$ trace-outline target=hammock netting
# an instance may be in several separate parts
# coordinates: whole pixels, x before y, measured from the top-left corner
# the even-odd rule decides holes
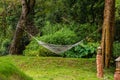
[[[54,53],[59,54],[71,49],[72,48],[80,44],[83,40],[80,41],[72,45],[58,45],[46,43],[41,41],[37,40],[38,43],[49,50]]]
[[[93,34],[101,29],[102,28],[98,28],[97,30],[90,34],[86,37],[80,41],[72,45],[59,45],[51,44],[40,41],[32,35],[23,29],[25,32],[26,32],[33,38],[41,45],[49,50],[54,53],[59,54],[71,49],[72,48],[78,45],[84,41],[85,39],[89,37]]]

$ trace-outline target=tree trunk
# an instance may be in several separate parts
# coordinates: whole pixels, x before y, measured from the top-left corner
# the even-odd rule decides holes
[[[33,35],[37,34],[38,33],[38,29],[35,27],[34,22],[34,18],[33,20],[34,16],[34,12],[35,0],[29,0],[28,3],[28,8],[29,14],[27,16],[26,29],[26,31],[32,34]]]
[[[33,15],[29,13],[32,11],[35,4],[35,0],[21,0],[22,8],[22,10],[20,18],[17,25],[16,30],[14,35],[13,40],[10,47],[9,52],[11,54],[22,54],[22,47],[25,47],[20,45],[22,45],[22,40],[21,40],[23,36],[23,31],[24,33],[23,28],[24,30],[27,25],[26,31],[27,30],[29,30],[31,28],[31,30],[36,30],[34,29],[38,30],[34,27],[36,26],[33,26],[34,22],[35,21],[31,21],[34,20],[29,18],[30,16],[27,15]],[[31,23],[31,25],[28,25],[28,23]],[[31,26],[33,27],[29,27],[30,26]],[[36,32],[38,31],[33,31]]]
[[[103,63],[104,67],[107,67],[108,69],[109,65],[112,52],[112,47],[113,47],[112,43],[113,45],[114,35],[114,29],[115,15],[115,0],[105,0],[105,4],[104,15],[103,30],[102,35],[102,43],[101,41],[102,51]]]

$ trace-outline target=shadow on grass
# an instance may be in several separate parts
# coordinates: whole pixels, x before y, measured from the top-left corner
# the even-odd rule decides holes
[[[12,64],[8,62],[4,61],[6,62],[0,61],[0,80],[33,80],[33,79],[29,77],[22,72]]]

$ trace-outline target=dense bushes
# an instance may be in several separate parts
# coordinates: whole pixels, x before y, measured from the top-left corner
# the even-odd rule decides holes
[[[115,36],[115,40],[119,41],[120,43],[120,1],[118,0],[116,0],[116,18],[115,16],[116,20],[115,29],[116,29]]]
[[[116,58],[120,56],[120,42],[116,42],[118,41],[114,42],[113,47],[113,57]]]
[[[101,32],[99,31],[95,32],[97,30],[101,28],[95,24],[86,23],[84,24],[79,24],[75,22],[71,22],[70,24],[60,24],[56,23],[58,24],[53,24],[48,21],[45,23],[45,26],[41,28],[41,32],[42,34],[40,35],[45,35],[52,34],[65,27],[70,29],[70,30],[74,31],[77,36],[78,36],[79,40],[81,40],[88,36],[88,35],[92,34],[93,35],[89,36],[89,41],[91,38],[91,41],[99,41],[101,38]],[[93,33],[94,31],[95,33]]]
[[[88,23],[99,23],[102,19],[104,4],[104,0],[77,0],[78,1],[72,0],[52,0],[48,1],[44,0],[43,2],[43,0],[39,0],[38,2],[37,0],[37,3],[35,7],[35,12],[37,12],[36,16],[35,14],[36,25],[40,25],[38,26],[42,25],[39,23],[43,23],[43,25],[45,21],[50,21],[52,23],[68,23],[69,20],[69,22],[74,21],[79,23],[83,23],[82,24],[87,22]]]
[[[57,44],[72,44],[78,41],[83,39],[90,34],[99,28],[98,26],[100,26],[101,28],[103,15],[104,0],[61,0],[49,0],[51,1],[43,0],[36,0],[34,21],[36,26],[38,27],[42,37],[38,38],[39,39],[44,41],[45,42]],[[19,19],[21,12],[21,5],[19,1],[14,1],[14,4],[12,1],[14,0],[10,0],[8,1],[0,1],[0,10],[1,12],[4,11],[4,15],[3,13],[1,17],[0,15],[0,35],[1,33],[0,40],[0,55],[7,54],[9,45],[13,37],[17,22]],[[52,53],[42,47],[38,47],[40,46],[34,41],[32,39],[32,42],[25,48],[27,48],[24,52],[26,54],[28,54],[35,55],[33,54],[39,55],[39,53],[43,53],[42,55],[49,53]],[[119,40],[120,42],[120,29],[119,27],[120,23],[119,19],[120,21],[120,1],[118,0],[116,0],[116,33],[115,40]],[[101,39],[101,32],[99,31],[87,39],[87,41],[94,42],[100,41]],[[75,34],[73,35],[70,34],[74,34],[72,33],[68,34],[69,32],[70,31],[64,33],[65,30],[60,30],[65,27],[66,27],[75,32],[73,33]],[[74,38],[74,41],[72,37],[69,36],[74,36],[74,35],[78,38]],[[75,50],[71,51],[74,52],[75,52]],[[26,44],[26,42],[22,44]],[[28,48],[29,48],[31,49],[28,50]],[[87,44],[86,44],[87,46],[89,45]],[[82,47],[80,46],[79,46],[80,48]]]
[[[101,33],[99,31],[96,31],[97,30],[101,28],[95,24],[89,24],[89,23],[85,23],[85,24],[72,23],[70,25],[67,25],[67,27],[70,27],[71,30],[73,30],[77,35],[80,40],[84,39],[84,38],[89,36],[89,39],[90,41],[99,41],[101,37],[100,36],[101,36]],[[93,33],[94,31],[95,33]],[[96,31],[96,32],[95,31]]]
[[[95,57],[96,53],[96,50],[99,44],[98,43],[94,43],[88,42],[90,43],[82,43],[72,49],[71,50],[66,52],[61,55],[64,57],[68,57],[81,58],[90,58]]]
[[[77,37],[75,33],[69,29],[67,28],[62,28],[62,29],[58,31],[53,34],[45,35],[41,37],[37,37],[38,39],[47,43],[56,44],[64,45],[71,44],[75,43],[77,41]],[[24,52],[25,55],[37,55],[48,56],[49,54],[49,57],[52,53],[48,50],[47,50],[41,46],[39,46],[37,42],[34,40],[32,40],[30,44],[27,46],[25,51]]]
[[[92,57],[94,56],[96,51],[96,47],[98,46],[98,43],[89,43],[83,44],[83,43],[75,47],[68,51],[66,51],[66,52],[59,55],[57,55],[51,52],[45,48],[39,45],[38,44],[35,40],[32,40],[31,42],[26,48],[24,52],[24,55],[39,56],[56,56],[71,57],[77,57],[75,58],[82,57],[88,57],[86,58]],[[41,37],[38,37],[36,38],[47,43],[55,44],[59,44],[64,45],[73,44],[77,42],[78,40],[76,39],[78,39],[75,33],[69,29],[67,28],[62,28],[62,29],[58,31],[53,34],[45,35]]]
[[[2,43],[0,43],[1,44],[0,47],[0,55],[4,55],[8,54],[8,50],[10,43],[10,39],[4,39],[3,37],[3,41],[1,38],[2,42],[1,40]]]
[[[17,24],[18,19],[19,19],[21,7],[20,6],[20,2],[18,1],[14,1],[14,4],[12,1],[14,0],[8,0],[4,1],[0,1],[0,55],[4,55],[8,54],[8,49],[12,38]]]
[[[69,24],[53,24],[48,21],[47,21],[41,31],[43,36],[41,37],[37,37],[38,39],[43,41],[47,43],[55,44],[59,44],[63,45],[72,44],[76,43],[76,42],[81,40],[88,36],[90,34],[97,30],[99,27],[97,25],[93,24],[88,24],[90,23],[84,24],[80,24],[73,22],[72,22]],[[87,57],[87,58],[95,56],[96,48],[98,45],[98,43],[82,43],[82,45],[79,45],[74,48],[70,49],[72,50],[67,51],[61,55],[60,55],[58,56],[68,57],[77,57],[75,58],[82,57]],[[24,55],[32,55],[36,56],[34,55],[41,56],[57,56],[59,55],[56,55],[45,48],[41,46],[39,46],[37,42],[34,40],[32,40],[30,44],[27,46],[25,52],[24,50]],[[100,36],[101,36],[99,32],[97,32],[93,34],[88,38],[86,40],[89,42],[95,42],[100,40]]]
[[[45,26],[41,28],[41,32],[42,34],[40,35],[46,35],[53,34],[64,27],[66,27],[64,25],[60,24],[53,24],[48,21],[46,21],[45,24]]]

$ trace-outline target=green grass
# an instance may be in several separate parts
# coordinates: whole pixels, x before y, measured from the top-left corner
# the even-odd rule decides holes
[[[73,58],[68,58],[52,57],[35,57],[19,56],[3,56],[5,57],[0,57],[0,62],[1,60],[6,61],[8,61],[16,66],[26,73],[28,75],[32,77],[33,79],[34,80],[99,80],[96,76],[96,63],[95,59],[89,59]],[[109,68],[111,69],[106,69],[105,71],[105,75],[103,80],[113,80],[114,68]]]
[[[1,61],[0,59],[0,80],[31,80],[33,79],[27,76],[17,68],[12,64],[8,62],[4,61]]]

